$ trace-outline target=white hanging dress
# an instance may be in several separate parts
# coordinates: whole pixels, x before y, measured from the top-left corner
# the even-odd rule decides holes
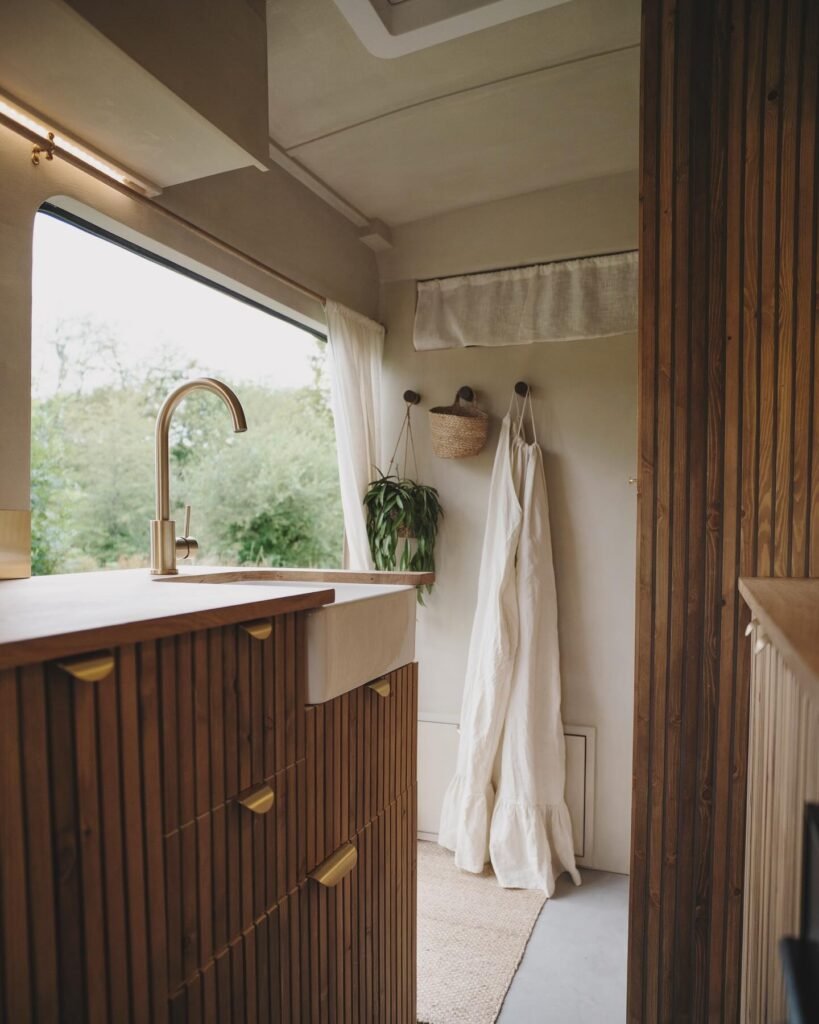
[[[503,420],[492,474],[479,578],[477,602],[471,636],[461,714],[457,771],[445,794],[440,821],[438,843],[454,852],[457,867],[480,874],[489,856],[489,829],[494,803],[493,771],[506,714],[518,640],[518,618],[515,559],[523,519],[519,496],[525,462],[525,445],[511,433],[511,412]]]
[[[498,784],[490,830],[490,859],[500,886],[512,888],[542,889],[551,897],[557,877],[566,870],[578,886],[581,880],[575,864],[571,819],[565,800],[565,744],[561,714],[561,688],[557,604],[546,485],[541,448],[536,442],[524,446],[526,462],[521,497],[522,521],[517,552],[516,583],[519,636],[502,741]]]
[[[565,744],[560,710],[561,696],[556,594],[546,486],[541,449],[521,436],[524,410],[513,428],[511,412],[503,420],[491,481],[476,607],[470,644],[461,716],[457,772],[445,793],[439,829],[439,844],[455,852],[455,863],[460,869],[480,873],[489,857],[501,886],[544,889],[551,897],[557,878],[565,869],[579,885],[569,812],[565,802]]]

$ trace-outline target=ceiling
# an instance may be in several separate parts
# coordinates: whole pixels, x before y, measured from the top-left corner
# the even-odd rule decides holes
[[[271,155],[362,226],[374,218],[393,226],[464,207],[576,181],[619,173],[638,167],[640,0],[577,0],[387,61],[371,55],[358,38],[332,0],[268,0],[268,55]]]

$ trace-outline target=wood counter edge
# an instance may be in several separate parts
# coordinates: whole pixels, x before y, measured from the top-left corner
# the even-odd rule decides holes
[[[0,670],[8,669],[128,644],[155,640],[174,635],[314,609],[334,602],[336,592],[331,588],[318,591],[307,591],[303,594],[271,597],[218,608],[187,611],[134,621],[12,641],[0,645]]]
[[[414,586],[433,585],[437,575],[433,572],[368,571],[285,568],[246,568],[200,567],[180,570],[179,575],[154,577],[152,582],[167,583],[209,583],[246,582],[250,580],[302,583],[319,583],[334,584],[343,583],[400,586]]]
[[[789,667],[815,698],[819,698],[819,579],[740,577],[738,584],[740,593],[767,637],[781,653]]]

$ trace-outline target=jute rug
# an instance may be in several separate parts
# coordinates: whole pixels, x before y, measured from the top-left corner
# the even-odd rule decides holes
[[[425,1024],[491,1024],[496,1020],[507,991],[523,955],[529,936],[546,899],[542,891],[500,889],[490,869],[479,875],[462,872],[455,867],[452,854],[431,842],[418,842],[418,974],[417,1019]]]

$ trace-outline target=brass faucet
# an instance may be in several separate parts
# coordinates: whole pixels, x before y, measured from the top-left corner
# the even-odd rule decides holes
[[[207,390],[219,396],[227,406],[232,416],[234,433],[248,430],[242,406],[234,392],[225,384],[215,378],[198,378],[182,384],[166,398],[157,416],[155,438],[156,499],[156,518],[150,522],[151,554],[151,573],[157,575],[170,575],[177,574],[176,562],[178,553],[183,560],[199,548],[197,541],[189,535],[190,527],[190,506],[186,506],[184,536],[176,538],[175,533],[175,523],[170,517],[169,472],[169,431],[171,418],[177,406],[191,392],[198,389]]]

